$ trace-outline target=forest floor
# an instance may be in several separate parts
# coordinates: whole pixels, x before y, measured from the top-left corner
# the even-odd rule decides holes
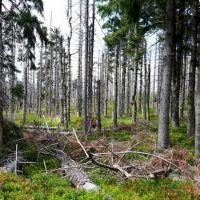
[[[40,130],[36,125],[44,125],[41,118],[40,122],[28,116],[28,121],[27,125],[34,125],[35,129],[23,132],[23,136],[14,140],[8,141],[12,134],[8,135],[8,139],[5,150],[5,154],[15,154],[15,144],[18,144],[18,153],[23,155],[26,162],[20,165],[17,172],[18,176],[12,173],[0,172],[0,199],[10,199],[27,200],[31,199],[46,200],[72,199],[117,200],[140,200],[174,199],[179,200],[200,199],[200,185],[198,181],[200,171],[194,157],[194,138],[188,138],[186,134],[186,124],[183,122],[179,128],[174,128],[170,127],[171,139],[171,148],[167,150],[157,150],[156,145],[157,120],[155,119],[150,122],[141,121],[136,125],[132,125],[128,118],[122,118],[117,129],[112,128],[111,119],[103,119],[103,124],[104,130],[100,133],[96,131],[86,137],[79,132],[78,136],[80,144],[71,130],[71,134],[64,134],[54,130],[49,133],[45,130]],[[59,171],[61,167],[61,163],[52,152],[56,148],[61,149],[72,159],[82,167],[80,167],[99,188],[97,191],[86,191],[71,184],[70,178],[63,177]],[[78,129],[82,120],[77,118],[73,118],[70,126]],[[84,150],[91,151],[97,163],[95,163],[85,155]],[[47,123],[52,126],[57,126],[54,120],[49,118]],[[11,129],[16,130],[15,124]],[[5,162],[3,158],[1,164]],[[98,166],[99,162],[103,166]],[[111,169],[116,167],[118,170]],[[79,145],[82,144],[83,148]]]

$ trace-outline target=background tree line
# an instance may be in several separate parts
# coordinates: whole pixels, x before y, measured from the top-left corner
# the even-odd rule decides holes
[[[67,36],[62,35],[59,28],[51,28],[47,40],[47,31],[39,20],[32,12],[32,7],[41,15],[43,8],[41,0],[36,1],[20,1],[16,3],[12,1],[7,6],[4,1],[0,2],[1,21],[0,26],[0,72],[1,76],[0,89],[0,116],[1,122],[0,131],[1,145],[3,136],[3,113],[7,111],[11,120],[14,120],[14,113],[22,108],[22,126],[26,120],[26,113],[34,111],[39,116],[59,116],[62,126],[68,128],[72,117],[75,113],[83,119],[84,133],[88,134],[91,130],[94,119],[97,120],[98,129],[101,130],[101,120],[102,116],[113,118],[113,126],[118,127],[118,119],[126,116],[132,119],[133,124],[141,120],[140,113],[144,120],[150,121],[154,110],[158,117],[158,146],[164,148],[169,147],[170,143],[169,125],[172,120],[173,126],[178,127],[183,120],[187,120],[188,137],[195,135],[195,151],[200,152],[200,88],[199,65],[199,0],[168,0],[162,1],[136,0],[132,1],[118,0],[79,1],[78,27],[77,56],[77,77],[72,77],[72,53],[73,19],[73,9],[72,0],[68,0],[66,18],[68,29]],[[95,33],[95,26],[97,22],[97,11],[103,19],[103,27],[106,31],[105,41],[107,46],[98,59],[98,63],[94,63]],[[23,82],[19,83],[16,76],[16,56],[23,65]],[[36,39],[40,37],[39,48],[39,64],[35,64]],[[148,48],[148,38],[151,34],[156,35],[156,41],[152,48]]]

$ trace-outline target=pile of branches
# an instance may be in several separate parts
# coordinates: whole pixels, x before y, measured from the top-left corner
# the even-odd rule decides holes
[[[196,163],[196,166],[191,166],[186,159],[188,152],[183,149],[178,150],[170,149],[157,152],[156,148],[151,153],[147,152],[137,151],[137,146],[143,142],[139,141],[129,146],[118,143],[120,142],[109,141],[104,138],[97,140],[90,141],[86,140],[81,141],[78,137],[76,132],[74,129],[70,134],[62,132],[58,133],[42,130],[38,130],[37,133],[33,133],[37,136],[36,143],[37,141],[38,154],[46,154],[51,155],[60,160],[61,164],[60,168],[48,171],[48,170],[44,161],[44,165],[46,173],[56,171],[60,173],[64,177],[69,177],[73,187],[77,188],[81,187],[87,190],[96,190],[98,188],[89,178],[85,172],[86,169],[96,168],[98,167],[106,169],[113,172],[118,178],[123,179],[139,178],[152,179],[163,177],[171,177],[174,179],[187,179],[194,180],[200,183],[200,164]],[[31,136],[26,135],[27,140],[31,138]]]

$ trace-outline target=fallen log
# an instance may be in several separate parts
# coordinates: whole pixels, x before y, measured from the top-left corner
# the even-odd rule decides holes
[[[69,177],[72,185],[75,188],[80,188],[84,189],[88,191],[93,190],[98,190],[98,186],[91,181],[87,175],[82,169],[82,166],[77,164],[77,163],[69,158],[63,151],[59,150],[57,150],[56,155],[59,160],[61,160],[62,165],[61,166],[61,172],[64,177]]]

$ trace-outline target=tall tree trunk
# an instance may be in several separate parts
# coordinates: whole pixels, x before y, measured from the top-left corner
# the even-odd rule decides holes
[[[100,133],[102,127],[101,122],[101,81],[99,80],[97,80],[97,105],[98,103],[97,110],[97,128]]]
[[[95,0],[93,0],[92,11],[92,22],[90,26],[89,49],[89,63],[88,80],[88,110],[89,124],[91,128],[92,116],[92,111],[93,105],[92,107],[93,93],[93,68],[94,62],[93,64],[94,48],[94,40],[95,22]],[[91,129],[88,130],[91,131]]]
[[[0,153],[2,148],[3,142],[3,85],[2,80],[3,76],[2,78],[3,72],[3,44],[2,27],[2,20],[0,20]],[[2,0],[0,0],[0,15],[2,15]]]
[[[107,60],[106,64],[106,68],[105,73],[106,74],[105,77],[106,78],[105,83],[105,88],[106,86],[105,93],[105,109],[104,114],[106,118],[108,115],[108,106],[109,90],[109,78],[110,66],[110,62],[109,49],[108,52],[106,56],[106,60]]]
[[[28,94],[28,60],[25,64],[26,66],[24,68],[24,93],[23,102],[23,106],[22,121],[22,128],[24,125],[26,120],[27,110],[27,105],[28,101],[27,103],[28,98],[27,100]]]
[[[199,48],[197,52],[196,50],[196,55],[198,52],[198,57],[197,76],[197,90],[196,107],[196,114],[195,119],[196,117],[195,126],[195,152],[196,154],[200,153],[200,57],[199,55],[200,51]],[[200,5],[198,0],[196,0],[194,3],[194,14],[195,20],[198,20],[197,16],[196,16],[199,12],[199,5]],[[199,23],[196,22],[197,34],[199,37],[200,32],[200,28]],[[200,44],[200,38],[198,37],[198,44]]]
[[[82,113],[82,105],[83,101],[82,97],[83,99],[82,86],[83,83],[82,78],[82,54],[83,36],[82,19],[82,10],[83,2],[84,1],[80,0],[79,5],[80,6],[79,9],[79,42],[78,59],[78,99],[77,97],[78,101],[77,105],[78,109],[78,116],[81,117]]]
[[[68,55],[67,54],[68,60],[68,101],[67,105],[68,105],[67,111],[68,117],[68,123],[70,122],[71,118],[71,111],[70,113],[71,107],[71,86],[72,82],[71,77],[71,47],[72,31],[72,0],[68,0],[68,8],[67,15],[69,27],[70,29],[69,34],[67,39],[68,43],[67,45],[68,47],[67,53]]]
[[[138,62],[137,60],[135,64],[134,75],[134,85],[132,99],[133,110],[132,113],[132,123],[136,123],[137,121],[137,102],[136,98],[137,94],[137,88],[138,72]]]
[[[141,112],[142,112],[142,102],[143,98],[142,100],[143,88],[143,63],[144,65],[143,59],[140,65],[140,78],[139,93],[139,97],[138,101],[139,99],[138,106],[138,111]]]
[[[195,134],[195,94],[195,78],[197,62],[197,27],[198,21],[197,23],[198,7],[197,9],[198,2],[199,1],[195,0],[195,4],[192,9],[192,36],[191,41],[192,45],[191,56],[191,61],[189,71],[189,77],[188,96],[188,121],[187,132],[189,136],[191,136]]]
[[[186,83],[186,77],[187,61],[187,55],[185,51],[184,56],[183,68],[181,74],[181,86],[180,99],[179,114],[180,120],[183,120],[184,116],[185,101],[185,97]]]
[[[85,7],[85,63],[84,86],[84,133],[87,134],[88,132],[89,125],[88,122],[88,69],[89,71],[88,66],[89,62],[88,61],[88,46],[89,37],[88,39],[89,33],[88,21],[89,17],[89,0],[86,0]]]
[[[121,96],[121,115],[123,116],[125,113],[125,99],[126,95],[125,97],[126,83],[126,76],[127,60],[127,56],[125,50],[124,50],[123,54],[123,58],[122,73],[122,81]]]
[[[114,127],[117,127],[118,125],[118,76],[119,60],[119,52],[120,50],[119,43],[116,47],[116,59],[115,64],[114,79],[114,104],[113,119],[113,123]]]
[[[158,135],[158,145],[163,148],[167,148],[168,147],[170,143],[169,132],[169,114],[170,100],[171,80],[171,74],[172,68],[174,65],[174,44],[175,24],[175,0],[168,0],[166,4],[166,53],[165,62],[163,68],[163,79],[161,87],[160,109],[159,114]]]
[[[147,83],[147,94],[146,98],[147,106],[147,120],[150,121],[150,96],[151,82],[151,66],[152,65],[148,64],[148,68]]]
[[[127,70],[127,74],[126,89],[126,114],[127,116],[130,115],[130,78],[131,80],[130,74],[131,76],[130,71],[130,58],[128,63]]]
[[[144,120],[147,120],[147,100],[146,102],[147,98],[147,51],[146,53],[147,49],[147,45],[146,41],[144,41],[143,48],[145,49],[144,58],[144,77],[143,92],[143,98],[141,99],[143,99],[142,103],[143,101],[143,107],[142,105],[143,109],[143,114]]]
[[[179,9],[178,13],[177,24],[176,43],[177,47],[176,59],[173,71],[173,78],[172,97],[172,103],[173,101],[172,108],[172,121],[174,126],[177,127],[179,126],[179,101],[180,85],[181,71],[183,64],[182,66],[183,48],[183,37],[184,31],[183,27],[184,25],[184,21],[183,23],[184,17],[183,19],[185,8],[185,4],[184,0],[183,0],[181,1],[180,2]]]
[[[156,94],[156,79],[157,65],[157,48],[158,50],[157,46],[158,48],[157,41],[157,37],[156,40],[155,53],[154,57],[155,55],[154,62],[154,69],[153,74],[154,72],[153,77],[153,108],[155,108],[155,103],[156,97],[155,92]]]

